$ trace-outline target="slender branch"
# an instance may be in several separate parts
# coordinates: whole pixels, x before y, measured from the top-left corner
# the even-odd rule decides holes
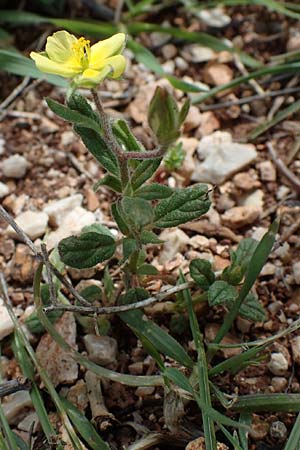
[[[293,186],[296,191],[300,193],[300,180],[297,176],[292,173],[284,163],[277,155],[275,151],[271,142],[268,142],[267,145],[268,151],[270,155],[271,158],[277,167],[281,172],[290,182]]]
[[[34,244],[31,240],[26,234],[18,225],[8,212],[0,205],[0,216],[14,229],[21,240],[31,249],[32,253],[36,256],[38,260],[44,262],[46,266],[46,263],[44,257],[37,249]],[[55,268],[49,260],[49,267],[51,271],[61,282],[69,291],[74,297],[77,300],[82,304],[87,305],[85,306],[90,306],[90,303],[86,300],[77,292],[69,281]]]
[[[124,153],[124,158],[128,160],[131,159],[147,159],[160,158],[165,155],[166,149],[165,147],[161,147],[161,148],[153,150],[154,151],[138,152],[131,151]]]
[[[100,314],[107,314],[118,313],[146,307],[156,302],[159,302],[172,295],[182,291],[190,287],[194,283],[188,282],[173,287],[157,294],[144,300],[126,305],[123,305],[111,307],[96,307],[94,306],[84,307],[72,305],[52,305],[48,307],[43,308],[44,312],[47,313],[54,310],[61,310],[74,312],[87,315]]]
[[[57,304],[57,299],[55,286],[53,282],[53,279],[50,264],[48,252],[45,243],[42,243],[41,246],[42,253],[45,264],[47,276],[47,279],[49,287],[50,300],[52,304]]]

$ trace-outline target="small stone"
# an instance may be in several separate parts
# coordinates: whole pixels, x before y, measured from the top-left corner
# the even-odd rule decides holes
[[[263,267],[261,271],[259,276],[267,276],[274,275],[276,272],[276,266],[273,264],[269,262],[267,262]]]
[[[300,283],[300,261],[293,263],[293,272],[295,283],[299,285]]]
[[[231,20],[229,16],[225,14],[225,12],[224,8],[218,6],[218,7],[213,8],[209,9],[201,9],[197,14],[198,17],[207,25],[211,27],[218,28],[222,28],[230,24]]]
[[[249,432],[249,435],[255,440],[260,440],[264,439],[267,435],[269,430],[269,425],[268,423],[263,421],[257,420],[257,421],[252,423],[251,428]]]
[[[204,159],[204,161],[198,164],[195,171],[192,176],[193,181],[207,182],[213,184],[221,184],[229,177],[253,161],[257,155],[254,145],[250,144],[241,144],[232,142],[232,137],[230,133],[226,132],[217,131],[210,135],[203,137],[200,142],[198,148],[198,155],[200,159]]]
[[[270,430],[270,434],[271,438],[277,441],[282,442],[286,440],[287,434],[287,428],[283,422],[279,421],[275,421],[271,423]]]
[[[158,260],[160,264],[164,264],[172,259],[178,252],[182,251],[189,242],[189,238],[188,235],[178,228],[171,230],[164,230],[159,236],[160,240],[164,241],[163,248],[159,256]]]
[[[195,106],[191,106],[188,113],[184,123],[184,130],[187,132],[192,130],[200,126],[202,118],[202,115],[198,108]]]
[[[43,335],[36,349],[36,355],[45,370],[55,386],[61,383],[71,383],[77,380],[78,376],[78,365],[69,352],[62,349],[59,344],[58,345],[48,333]],[[57,331],[61,336],[73,349],[77,349],[76,340],[76,323],[73,313],[67,312],[56,322],[55,327]]]
[[[219,86],[230,82],[233,78],[233,72],[231,68],[227,65],[221,63],[217,63],[215,62],[207,65],[204,70],[203,79],[205,83],[211,84],[215,86]]]
[[[73,131],[66,131],[61,134],[61,146],[63,147],[67,147],[75,142],[76,138],[76,136]]]
[[[133,375],[142,375],[144,369],[143,362],[137,362],[130,364],[128,367],[129,373]]]
[[[202,138],[203,136],[207,136],[212,134],[212,133],[220,128],[220,121],[212,111],[207,111],[202,113],[201,114],[201,122],[197,130],[196,137]]]
[[[297,336],[291,339],[291,346],[293,358],[294,362],[300,365],[300,336]]]
[[[5,141],[1,135],[0,137],[0,155],[3,155],[5,150]]]
[[[24,244],[18,244],[16,247],[15,253],[12,259],[10,269],[12,279],[21,283],[21,284],[32,283],[35,271],[37,267],[38,263],[35,257],[32,253],[30,249]]]
[[[251,321],[244,318],[240,316],[238,316],[236,320],[236,324],[238,329],[243,333],[245,333],[245,334],[249,332],[252,326],[252,322]]]
[[[28,163],[26,159],[22,155],[16,154],[15,154],[4,160],[3,160],[1,165],[3,172],[4,176],[10,178],[14,178],[18,179],[24,177],[28,167]]]
[[[91,189],[89,189],[86,191],[87,209],[90,211],[95,211],[99,206],[99,202],[97,194]]]
[[[260,184],[260,182],[247,172],[240,172],[233,177],[233,181],[236,187],[244,191],[248,191],[258,187]]]
[[[268,367],[271,373],[278,376],[284,375],[288,369],[288,361],[282,353],[272,353],[271,356],[270,362],[268,363]]]
[[[284,185],[280,185],[277,190],[276,195],[277,200],[282,200],[286,198],[290,192],[290,188]]]
[[[272,387],[273,387],[275,392],[277,393],[282,392],[286,389],[287,383],[287,379],[284,377],[282,377],[276,376],[272,378],[271,383]]]
[[[45,206],[44,211],[49,217],[50,224],[57,227],[62,224],[65,217],[76,207],[81,206],[83,199],[83,194],[75,194],[57,201],[51,203]]]
[[[44,235],[46,231],[48,222],[48,216],[45,212],[31,211],[26,211],[17,216],[15,220],[22,230],[33,240]],[[7,234],[14,238],[19,238],[18,234],[15,231],[10,225],[7,229]]]
[[[205,338],[209,343],[214,341],[215,338],[220,328],[220,325],[212,323],[209,323],[205,328]],[[226,359],[236,355],[240,354],[243,350],[239,347],[235,347],[237,348],[221,348],[220,351]],[[222,339],[221,344],[227,345],[230,344],[238,344],[241,342],[235,337],[229,333],[227,333],[225,337]]]
[[[89,358],[96,363],[102,365],[107,365],[116,362],[117,348],[117,341],[111,337],[105,336],[98,336],[90,334],[84,336],[83,340],[87,350],[89,354]]]
[[[222,216],[222,221],[224,225],[232,228],[237,229],[250,224],[254,223],[258,218],[260,214],[261,210],[255,206],[239,206],[230,209],[225,212]]]
[[[186,71],[188,67],[188,65],[187,61],[183,58],[179,56],[175,58],[175,64],[178,69],[184,71]]]
[[[186,46],[185,46],[183,50],[183,54],[187,60],[192,62],[195,63],[200,63],[209,61],[215,57],[216,53],[211,49],[207,47],[204,47],[198,44],[191,44]]]
[[[153,386],[147,386],[143,387],[138,387],[135,392],[135,395],[142,398],[147,397],[151,395],[155,392],[155,387]]]
[[[0,341],[5,337],[9,335],[13,330],[14,329],[14,325],[11,319],[6,307],[4,305],[0,305]]]
[[[32,403],[30,395],[28,391],[20,391],[6,397],[5,402],[2,403],[3,411],[6,418],[9,424],[14,424],[19,422],[20,416],[23,417],[27,412],[28,408],[32,407]]]
[[[264,181],[268,181],[273,182],[271,181],[276,181],[276,169],[274,165],[271,161],[262,161],[258,166],[260,173],[261,179]]]
[[[75,406],[80,410],[83,411],[87,408],[88,404],[88,400],[87,389],[85,381],[81,379],[81,380],[76,381],[78,382],[70,388],[67,395],[67,399]]]
[[[190,442],[189,442],[185,448],[185,450],[206,450],[205,441],[204,437],[200,437]],[[225,444],[217,442],[217,450],[229,450],[229,446],[228,448]]]
[[[36,412],[34,411],[29,413],[25,416],[25,417],[18,425],[18,429],[22,430],[23,431],[34,433],[38,431],[40,423],[39,418]]]
[[[268,231],[268,229],[264,227],[257,227],[252,234],[252,238],[258,241],[260,241],[263,237]]]
[[[151,32],[150,35],[151,42],[154,47],[160,47],[164,45],[170,41],[171,37],[169,34],[160,32]]]
[[[264,192],[260,189],[256,190],[250,194],[242,198],[241,202],[240,200],[240,205],[242,206],[251,207],[253,206],[257,208],[262,212],[263,210],[264,202],[263,200],[264,196]]]
[[[162,53],[165,59],[167,60],[172,59],[176,56],[177,52],[177,49],[175,45],[171,44],[167,44],[162,47]]]
[[[0,198],[2,198],[8,195],[10,190],[9,191],[9,187],[5,184],[1,182],[0,183]]]

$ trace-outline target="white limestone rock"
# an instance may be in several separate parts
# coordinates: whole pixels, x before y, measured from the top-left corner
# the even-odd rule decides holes
[[[49,220],[50,224],[57,227],[61,225],[66,217],[73,209],[82,205],[83,198],[83,194],[75,194],[70,196],[54,202],[50,203],[44,208],[44,212],[49,215]]]
[[[192,181],[205,182],[216,184],[222,184],[225,180],[244,167],[253,162],[258,155],[253,144],[242,144],[233,142],[231,134],[227,132],[217,131],[212,134],[204,137],[200,141],[198,148],[198,155],[203,161],[197,165],[192,177]]]
[[[8,178],[14,178],[18,179],[23,178],[27,170],[28,166],[28,162],[24,156],[17,154],[15,154],[2,161],[1,165],[4,176]]]
[[[44,235],[46,231],[48,222],[48,215],[44,212],[32,211],[28,210],[28,211],[22,213],[15,218],[16,222],[25,233],[33,240]],[[18,235],[10,225],[7,229],[7,234],[15,239]]]

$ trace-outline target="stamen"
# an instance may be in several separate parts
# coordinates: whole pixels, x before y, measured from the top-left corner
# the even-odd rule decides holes
[[[78,62],[84,67],[88,65],[88,61],[90,56],[90,41],[84,38],[85,37],[81,37],[72,45],[72,49]]]

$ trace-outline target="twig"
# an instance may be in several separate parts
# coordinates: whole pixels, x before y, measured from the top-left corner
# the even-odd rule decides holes
[[[269,111],[268,115],[267,116],[267,120],[271,121],[273,118],[275,114],[280,108],[285,101],[286,99],[284,95],[283,96],[277,97],[274,102],[272,106]],[[299,78],[296,74],[287,84],[287,88],[292,88],[298,85]]]
[[[28,76],[24,78],[21,83],[16,86],[16,87],[0,105],[0,110],[3,110],[8,106],[22,93],[24,89],[28,84],[30,80],[30,77]]]
[[[92,176],[83,166],[73,154],[69,152],[65,152],[65,153],[67,157],[73,165],[78,172],[84,175],[93,182],[94,178]]]
[[[300,192],[300,182],[299,178],[292,173],[285,164],[277,155],[275,151],[271,142],[269,142],[265,145],[267,145],[268,151],[271,157],[271,158],[277,167],[281,172],[290,182],[298,193]]]
[[[54,310],[60,310],[69,311],[73,312],[87,315],[98,314],[108,314],[117,313],[143,308],[152,304],[163,300],[171,295],[175,294],[184,290],[192,286],[193,282],[188,282],[173,287],[157,294],[144,300],[126,305],[123,305],[111,307],[95,307],[91,306],[87,307],[83,307],[71,305],[53,305],[44,308],[44,312],[47,313]]]
[[[39,261],[45,262],[44,257],[37,249],[31,240],[26,234],[18,225],[12,217],[7,212],[0,204],[0,216],[15,230],[19,237],[31,250],[33,254],[37,257]],[[87,306],[90,306],[90,303],[86,300],[77,292],[69,281],[49,262],[49,265],[52,272],[62,283],[69,291],[74,297],[76,299],[81,303]]]
[[[117,3],[114,15],[114,24],[119,24],[121,17],[123,6],[124,4],[124,0],[118,0]]]
[[[209,105],[205,105],[201,106],[201,111],[211,111],[229,107],[237,105],[241,105],[250,103],[254,101],[268,97],[274,97],[296,93],[300,92],[300,86],[294,87],[278,90],[266,92],[262,93],[264,94],[259,94],[245,97],[240,99]]]
[[[48,252],[45,243],[42,243],[41,246],[42,253],[45,264],[47,276],[47,280],[49,287],[50,300],[52,304],[56,305],[57,303],[57,299],[55,287],[53,281],[52,275],[49,258]]]
[[[235,54],[234,57],[234,61],[236,65],[236,66],[244,76],[248,76],[249,74],[249,73],[245,67],[239,56],[240,55]],[[251,79],[250,78],[249,83],[254,89],[257,93],[258,95],[262,95],[264,94],[264,90],[262,88],[255,79]]]
[[[26,379],[22,378],[16,378],[18,379],[8,381],[0,384],[0,398],[22,390],[27,390],[27,391],[31,389],[31,382]],[[2,285],[2,289],[4,290],[3,287]]]
[[[124,152],[124,159],[128,160],[131,159],[144,159],[142,160],[149,159],[160,158],[164,156],[166,150],[165,146],[160,148],[152,151],[140,152],[135,152],[131,151],[127,152]]]

